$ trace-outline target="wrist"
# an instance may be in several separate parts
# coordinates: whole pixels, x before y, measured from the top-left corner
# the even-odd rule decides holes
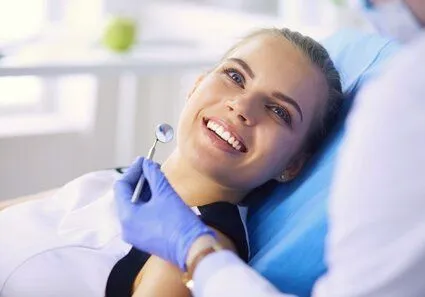
[[[214,236],[207,234],[208,235],[203,235],[197,239],[195,241],[190,248],[189,252],[187,257],[186,264],[187,271],[183,273],[182,280],[187,288],[192,291],[194,285],[193,276],[196,268],[201,261],[207,256],[212,253],[222,250],[223,248],[219,243]]]
[[[205,234],[196,239],[190,248],[187,255],[186,260],[186,267],[190,267],[193,263],[193,261],[200,252],[209,248],[216,246],[218,243],[215,237],[209,234]]]

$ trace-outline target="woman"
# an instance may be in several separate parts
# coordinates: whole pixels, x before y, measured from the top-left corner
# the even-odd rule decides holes
[[[188,97],[187,103],[180,119],[177,135],[177,147],[161,167],[174,189],[187,204],[192,206],[209,207],[219,202],[226,206],[226,213],[230,223],[215,226],[222,244],[244,256],[243,242],[235,242],[235,238],[241,237],[241,231],[231,231],[232,222],[241,222],[240,212],[231,211],[253,189],[274,178],[282,182],[294,179],[311,154],[317,149],[337,115],[341,101],[341,86],[339,76],[325,49],[313,40],[288,30],[266,29],[254,33],[244,39],[230,50],[215,68],[200,77]],[[75,189],[87,188],[91,193],[59,204],[59,193],[47,203],[37,205],[39,212],[43,212],[45,207],[59,209],[45,235],[58,230],[61,235],[53,240],[58,250],[53,259],[40,260],[30,252],[7,266],[15,268],[1,279],[4,292],[11,292],[18,296],[26,296],[16,294],[22,279],[38,279],[29,286],[34,297],[34,286],[43,282],[36,277],[24,271],[22,267],[33,261],[48,268],[50,277],[55,277],[56,293],[60,292],[60,284],[80,296],[101,296],[106,285],[106,296],[135,294],[143,296],[188,296],[189,292],[181,282],[179,269],[156,257],[137,252],[121,240],[112,206],[111,186],[118,176],[104,173],[102,178],[92,175],[81,178],[79,183],[71,183],[59,191],[66,194],[79,192]],[[10,223],[11,217],[33,213],[22,205],[22,209],[11,208],[9,212],[0,213],[0,223]],[[85,248],[71,257],[63,252],[73,248]],[[212,217],[217,222],[223,212],[214,208]],[[82,223],[91,219],[95,213],[100,218],[91,222],[89,227]],[[80,271],[83,276],[69,273],[62,277],[67,270]],[[39,254],[49,255],[45,246]],[[137,266],[126,265],[137,261]],[[69,291],[62,289],[62,296]],[[5,240],[0,237],[0,246]],[[75,262],[83,257],[85,261]],[[48,287],[42,292],[50,292]]]

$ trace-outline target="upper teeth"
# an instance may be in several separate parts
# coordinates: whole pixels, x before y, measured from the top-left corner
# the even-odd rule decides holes
[[[225,130],[225,128],[218,124],[210,120],[209,122],[208,120],[207,126],[209,129],[213,131],[224,140],[228,142],[234,148],[239,151],[241,150],[242,146],[238,140],[228,131]]]

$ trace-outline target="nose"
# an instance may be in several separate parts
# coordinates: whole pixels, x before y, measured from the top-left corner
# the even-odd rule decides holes
[[[233,113],[236,118],[243,124],[247,126],[251,126],[255,125],[256,121],[255,108],[256,103],[253,97],[247,97],[237,96],[239,97],[234,97],[230,99],[226,100],[225,104],[229,112]]]

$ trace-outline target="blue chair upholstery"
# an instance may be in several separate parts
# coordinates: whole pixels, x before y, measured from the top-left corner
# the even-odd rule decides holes
[[[283,292],[293,294],[297,296],[310,296],[313,284],[327,269],[324,260],[324,243],[327,230],[327,205],[330,185],[336,156],[344,131],[344,120],[359,86],[373,78],[387,59],[397,51],[399,47],[396,43],[373,34],[368,34],[350,30],[343,30],[323,42],[341,74],[344,92],[346,93],[345,105],[341,119],[322,149],[311,161],[300,177],[290,183],[277,185],[272,181],[254,193],[250,198],[252,202],[248,218],[248,225],[251,247],[251,257],[250,264]]]

